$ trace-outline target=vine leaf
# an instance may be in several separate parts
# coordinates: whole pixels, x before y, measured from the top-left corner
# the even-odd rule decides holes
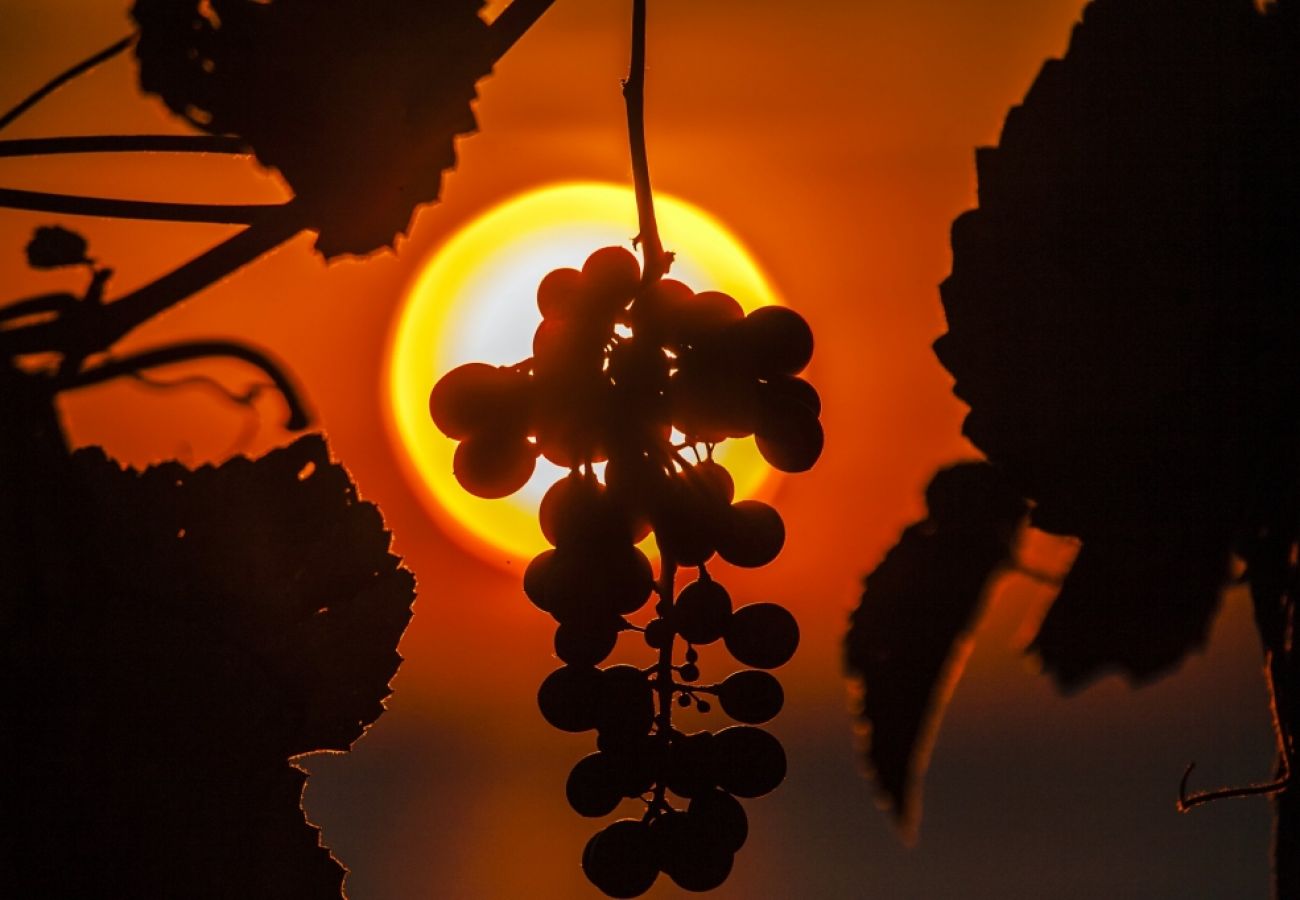
[[[1144,536],[1122,535],[1086,540],[1031,646],[1061,690],[1076,690],[1105,672],[1117,670],[1136,682],[1149,681],[1179,664],[1189,651],[1204,645],[1229,572],[1228,543],[1217,529],[1201,535],[1170,526]]]
[[[1047,531],[1079,538],[1083,550],[1033,646],[1060,687],[1071,690],[1110,670],[1143,682],[1169,669],[1204,641],[1233,552],[1280,522],[1290,523],[1297,437],[1294,418],[1300,338],[1300,258],[1293,250],[1300,186],[1294,162],[1300,147],[1295,111],[1300,100],[1300,3],[1244,0],[1095,0],[1087,5],[1063,59],[1047,60],[1022,103],[1009,111],[997,145],[976,152],[980,205],[952,223],[953,273],[940,288],[949,330],[934,346],[941,361],[956,377],[955,394],[970,405],[963,432],[1034,501],[1033,524]]]
[[[33,236],[25,248],[26,256],[30,267],[38,269],[50,269],[92,263],[88,256],[88,242],[81,234],[59,226],[42,226],[35,229]]]
[[[961,463],[938,471],[927,489],[928,518],[906,528],[899,542],[868,577],[861,603],[853,614],[845,645],[846,668],[862,692],[858,714],[865,731],[866,758],[883,804],[892,812],[905,840],[914,840],[920,812],[919,788],[943,709],[961,672],[973,630],[992,579],[1011,560],[1013,539],[1028,507],[988,463]]]
[[[454,136],[476,130],[471,106],[477,80],[491,71],[493,47],[488,25],[479,17],[482,0],[340,0],[328,3],[303,0],[135,0],[131,13],[141,31],[136,47],[142,90],[159,95],[173,112],[211,135],[235,135],[249,143],[261,164],[279,169],[319,232],[316,248],[327,257],[371,253],[405,232],[416,206],[439,199],[443,172],[455,165]]]
[[[345,469],[330,460],[325,440],[313,434],[255,461],[243,457],[193,470],[170,462],[140,472],[122,469],[97,449],[80,450],[64,461],[61,489],[45,492],[63,534],[41,541],[30,565],[38,591],[18,604],[6,602],[2,680],[19,778],[7,779],[6,816],[25,825],[11,834],[14,889],[22,896],[135,896],[339,898],[344,872],[299,808],[305,775],[287,761],[316,750],[345,751],[381,713],[400,659],[395,647],[409,619],[414,579],[388,551],[389,538],[376,507],[360,501]]]

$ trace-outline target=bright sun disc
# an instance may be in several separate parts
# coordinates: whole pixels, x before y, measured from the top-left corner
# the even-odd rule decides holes
[[[505,366],[531,357],[533,332],[542,319],[536,305],[536,286],[549,271],[564,266],[579,268],[592,250],[611,245],[628,246],[637,218],[632,190],[611,185],[580,183],[540,188],[502,203],[461,228],[423,265],[401,308],[390,343],[385,404],[390,432],[406,474],[429,511],[458,541],[498,565],[528,559],[548,547],[537,521],[537,508],[546,489],[565,472],[540,457],[535,475],[521,491],[504,500],[486,500],[468,494],[451,473],[456,442],[440,434],[430,418],[427,399],[436,380],[456,366],[475,360]],[[782,302],[743,245],[717,220],[686,202],[659,193],[655,207],[665,247],[676,254],[671,274],[697,291],[720,290],[735,296],[745,310]],[[720,444],[716,456],[733,474],[738,498],[766,493],[775,473],[763,462],[752,438]]]

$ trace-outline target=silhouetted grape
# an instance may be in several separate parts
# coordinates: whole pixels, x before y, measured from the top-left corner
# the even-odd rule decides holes
[[[527,427],[529,400],[529,385],[526,377],[515,371],[477,363],[468,363],[448,372],[435,385],[430,394],[430,412],[435,425],[448,437],[463,440],[485,432],[523,434]]]
[[[785,530],[781,517],[773,507],[760,501],[744,500],[732,505],[728,513],[721,516],[721,524],[717,532],[717,552],[724,559],[734,565],[745,567],[762,567],[775,559],[784,544]]]
[[[623,307],[630,301],[640,282],[640,265],[635,256],[621,247],[613,246],[599,249],[590,255],[584,263],[582,273],[587,281],[589,290],[599,298],[598,303],[600,307]]]
[[[453,473],[463,488],[472,494],[489,499],[497,499],[510,495],[524,486],[532,475],[536,464],[536,448],[522,435],[508,437],[492,434],[470,437],[458,446],[453,457]]]
[[[716,769],[717,785],[726,791],[741,797],[752,798],[761,796],[772,791],[784,780],[787,765],[784,751],[779,741],[766,731],[746,725],[723,729],[714,736],[713,749],[717,762]]]
[[[571,771],[566,784],[566,795],[571,807],[583,817],[599,817],[611,814],[623,798],[620,776],[616,765],[607,754],[596,752],[582,758]]]
[[[566,666],[552,672],[543,682],[538,692],[538,704],[543,716],[552,726],[564,731],[579,732],[593,729],[597,726],[598,715],[604,696],[602,692],[602,671],[587,667]]]
[[[743,806],[730,794],[721,790],[712,790],[691,798],[687,812],[706,834],[722,848],[734,853],[742,847],[748,837],[748,820]]]
[[[735,853],[708,830],[708,822],[688,811],[671,813],[659,818],[651,832],[660,849],[662,870],[681,888],[699,892],[711,890],[721,885],[730,873]]]
[[[784,406],[792,404],[800,405],[819,415],[821,411],[821,400],[815,388],[804,379],[788,376],[778,376],[760,383],[760,397],[763,404],[769,406]]]
[[[813,351],[813,334],[802,316],[787,307],[764,305],[746,316],[739,328],[740,337],[758,367],[759,374],[766,376],[777,375],[795,375],[808,365]]]
[[[673,625],[683,638],[692,644],[709,644],[721,638],[731,616],[732,606],[730,596],[722,585],[711,579],[701,579],[687,585],[678,596],[673,611]]]
[[[601,622],[561,622],[555,632],[554,644],[556,656],[569,665],[582,666],[596,666],[607,658],[616,645],[621,622],[612,618]]]
[[[576,313],[585,284],[582,273],[572,268],[561,268],[549,272],[538,285],[537,302],[538,308],[544,318],[550,320],[565,320]]]
[[[776,469],[790,473],[797,473],[809,470],[819,458],[824,446],[824,433],[817,414],[801,403],[787,401],[781,405],[773,404],[768,406],[759,417],[755,432],[756,444],[764,459]]]
[[[644,673],[631,665],[617,665],[601,671],[595,718],[597,729],[610,746],[641,738],[649,732],[654,718],[654,701],[651,689]]]
[[[674,307],[670,331],[672,339],[679,344],[696,344],[716,335],[729,325],[743,320],[744,314],[739,303],[732,296],[716,291],[705,291]]]
[[[798,626],[793,616],[784,607],[769,603],[757,603],[742,607],[733,613],[723,639],[728,650],[739,662],[756,668],[769,669],[776,668],[788,662],[797,648],[799,640]]]
[[[647,624],[644,633],[644,639],[647,645],[654,649],[660,650],[668,648],[671,644],[674,633],[670,624],[665,619],[656,619]]]
[[[659,873],[659,854],[646,823],[636,820],[624,819],[615,822],[591,838],[584,850],[582,861],[583,870],[591,882],[608,895],[617,898],[631,898],[641,895],[652,886]]]
[[[688,683],[692,683],[698,680],[700,676],[700,671],[697,665],[693,663],[686,663],[679,667],[678,673],[681,680]],[[702,711],[707,711],[707,708],[702,708]]]
[[[552,550],[547,550],[532,559],[526,569],[523,578],[523,585],[525,593],[532,603],[544,612],[552,612],[549,597],[550,570],[556,551]]]
[[[724,712],[739,722],[755,725],[769,721],[779,713],[784,703],[784,692],[778,680],[767,672],[751,670],[734,673],[722,682],[717,689],[717,696]]]
[[[686,798],[692,798],[712,789],[717,785],[716,762],[717,758],[714,750],[715,734],[705,731],[675,737],[668,756],[667,786],[673,793]]]

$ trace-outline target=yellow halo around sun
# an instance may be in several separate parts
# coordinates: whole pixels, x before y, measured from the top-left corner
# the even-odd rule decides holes
[[[638,220],[632,189],[597,183],[568,183],[537,189],[503,202],[458,230],[422,267],[407,294],[390,337],[384,402],[390,436],[408,479],[434,518],[464,546],[498,565],[526,561],[548,546],[537,522],[537,509],[544,492],[565,471],[540,458],[536,472],[523,490],[503,500],[486,500],[470,495],[456,482],[451,469],[456,442],[442,435],[431,422],[427,397],[437,379],[454,367],[474,360],[505,366],[531,357],[533,332],[542,319],[536,305],[536,286],[551,269],[567,266],[578,268],[592,251],[610,245],[628,246]],[[685,201],[657,194],[656,211],[665,247],[676,254],[671,274],[697,291],[720,290],[733,295],[745,310],[781,302],[764,273],[737,238],[712,216]],[[762,460],[752,438],[720,444],[715,455],[733,473],[738,498],[767,494],[776,473]]]

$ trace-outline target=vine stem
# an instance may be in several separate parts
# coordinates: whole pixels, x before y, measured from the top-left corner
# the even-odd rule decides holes
[[[675,688],[673,673],[673,655],[677,636],[671,634],[667,643],[661,650],[656,668],[656,681],[655,686],[658,699],[658,712],[655,720],[660,741],[666,752],[672,733],[672,712]],[[677,562],[661,550],[660,576],[655,586],[655,591],[660,598],[655,611],[662,618],[669,619],[674,600]],[[652,811],[662,810],[666,804],[666,773],[662,771],[656,781]],[[666,771],[667,755],[665,751],[663,762]]]
[[[1300,798],[1293,775],[1297,770],[1296,737],[1300,724],[1300,670],[1297,659],[1296,599],[1300,587],[1295,567],[1291,562],[1293,542],[1280,536],[1294,533],[1294,529],[1278,528],[1276,532],[1258,540],[1247,556],[1247,574],[1251,590],[1256,623],[1263,647],[1278,749],[1278,778],[1275,791],[1267,791],[1274,799],[1273,887],[1275,900],[1294,900],[1300,896]]]
[[[643,284],[652,284],[669,271],[673,257],[664,251],[658,229],[654,206],[645,136],[644,113],[646,39],[646,0],[633,0],[631,61],[628,76],[623,83],[623,94],[626,106],[632,170],[638,217],[639,232],[633,243],[641,247],[644,261],[643,272]]]
[[[97,366],[56,380],[56,389],[60,391],[92,386],[126,375],[136,376],[148,369],[206,358],[222,357],[240,360],[261,369],[271,380],[274,387],[282,395],[288,411],[287,430],[303,430],[310,422],[310,417],[292,380],[269,355],[253,347],[229,341],[196,341],[173,344],[166,347],[136,353],[126,357],[105,362]]]
[[[4,129],[14,121],[41,101],[67,83],[126,50],[134,43],[136,35],[132,34],[123,38],[65,70],[43,85],[12,108],[0,116],[0,129]]]
[[[209,153],[239,155],[248,155],[252,150],[238,137],[215,135],[191,135],[136,134],[132,135],[96,135],[0,140],[0,158],[65,154],[149,152],[178,153]]]
[[[103,306],[92,316],[79,316],[76,326],[62,319],[0,333],[0,359],[24,353],[58,351],[69,344],[68,337],[78,338],[80,348],[106,349],[140,325],[197,292],[221,280],[310,227],[310,218],[303,203],[293,200],[258,214],[247,228],[163,276],[115,302]],[[490,26],[493,57],[498,61],[553,4],[555,0],[515,0]],[[127,48],[136,40],[133,34],[57,76],[0,119],[1,128],[63,84]],[[63,211],[77,213],[77,198],[67,198]],[[91,200],[95,203],[128,202]]]

